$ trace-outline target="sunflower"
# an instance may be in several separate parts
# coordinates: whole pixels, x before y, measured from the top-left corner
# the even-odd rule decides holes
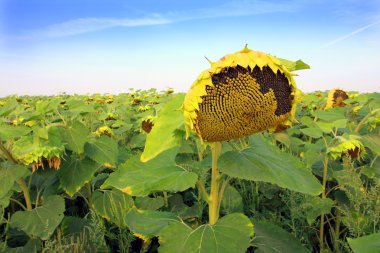
[[[187,138],[191,132],[195,132],[203,140],[209,142],[217,142],[236,139],[272,128],[284,123],[295,114],[295,103],[298,102],[300,93],[296,86],[293,78],[294,74],[285,66],[291,62],[257,51],[250,50],[246,46],[243,50],[225,56],[216,62],[211,62],[211,67],[201,73],[186,95],[182,108],[184,114]]]
[[[344,100],[348,99],[349,95],[348,97],[348,93],[341,89],[333,89],[331,90],[330,90],[328,95],[327,102],[325,108],[326,109],[337,107],[344,107],[345,105]]]

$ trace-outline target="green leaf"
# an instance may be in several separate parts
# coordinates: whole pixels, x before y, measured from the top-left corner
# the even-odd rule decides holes
[[[7,141],[7,140],[16,138],[24,136],[31,132],[32,130],[31,128],[24,126],[17,126],[5,125],[1,125],[0,130],[0,140]]]
[[[348,120],[346,119],[338,119],[340,120],[336,120],[332,122],[333,126],[334,127],[339,129],[340,128],[346,128]]]
[[[306,69],[310,69],[310,66],[302,61],[303,60],[292,61],[281,58],[280,58],[274,57],[281,62],[281,64],[285,66],[289,71],[293,71]]]
[[[192,206],[188,206],[188,205],[184,203],[183,198],[181,194],[173,194],[175,195],[170,196],[168,200],[169,206],[169,210],[173,213],[177,214],[180,218],[184,220],[192,218],[201,218],[202,214],[203,208],[199,202],[195,202]]]
[[[128,211],[132,208],[133,204],[133,200],[131,196],[122,192],[118,190],[113,189],[108,191],[95,191],[93,195],[93,204],[95,212],[101,216],[109,221],[115,223],[119,227],[126,227],[126,216]]]
[[[160,253],[172,253],[185,252],[189,253],[202,252],[214,252],[233,253],[246,252],[253,234],[253,226],[250,220],[243,214],[235,213],[223,217],[214,225],[207,224],[200,226],[194,230],[183,222],[172,222],[159,233],[159,241],[160,245],[159,250]]]
[[[116,164],[118,156],[118,146],[117,142],[113,139],[107,136],[102,136],[98,139],[94,140],[92,140],[86,143],[84,148],[86,156],[87,156],[96,162],[102,165],[114,167],[116,166]]]
[[[73,157],[69,160],[64,162],[61,168],[58,172],[59,179],[61,185],[68,195],[72,196],[81,189],[83,185],[91,180],[99,167],[99,165],[87,158],[83,160],[78,159]]]
[[[321,138],[323,136],[323,132],[318,128],[303,128],[305,129],[300,129],[300,131],[304,134],[313,138]]]
[[[102,188],[114,187],[127,193],[133,196],[146,196],[153,192],[162,191],[169,191],[173,192],[182,191],[195,186],[196,181],[198,177],[197,174],[188,171],[182,167],[175,164],[174,159],[177,153],[177,149],[172,149],[161,154],[148,162],[144,163],[140,161],[139,157],[135,156],[131,158],[124,164],[120,166],[118,170],[111,174],[109,177],[101,187]]]
[[[74,121],[72,125],[65,130],[64,135],[65,142],[67,143],[67,149],[68,149],[78,154],[82,154],[84,151],[84,145],[87,140],[87,136],[88,136],[90,132],[88,128],[79,121]]]
[[[268,142],[261,135],[255,135],[251,136],[253,146],[239,152],[235,151],[230,151],[223,154],[219,160],[219,169],[224,173],[232,177],[257,181],[267,182],[276,184],[281,187],[307,194],[314,195],[319,195],[322,191],[322,186],[309,169],[296,157],[288,153],[282,152],[275,146]]]
[[[364,146],[367,147],[373,152],[377,155],[379,156],[380,154],[380,136],[376,134],[368,134],[370,135],[365,135],[360,138],[362,139],[360,139]]]
[[[60,196],[56,195],[52,195],[45,198],[43,205],[36,208],[31,211],[16,211],[11,218],[11,226],[19,229],[25,232],[30,236],[34,236],[39,237],[43,240],[47,240],[53,233],[62,220],[64,216],[65,206],[64,199]]]
[[[316,111],[312,114],[319,119],[326,121],[331,122],[341,119],[346,119],[345,112],[346,112],[346,108],[342,107],[338,107],[334,108],[331,108],[326,110],[322,110]]]
[[[149,210],[139,210],[133,207],[127,214],[126,218],[126,222],[129,229],[135,234],[137,234],[145,238],[150,238],[158,235],[163,228],[167,227],[170,222],[177,221],[179,222],[179,218],[174,214],[169,212],[165,212]]]
[[[289,252],[306,253],[311,252],[303,247],[301,243],[292,235],[283,229],[277,226],[266,221],[256,221],[255,224],[255,238],[253,242],[256,247],[255,253],[270,253]]]
[[[380,233],[375,233],[373,234],[353,239],[351,238],[347,238],[347,240],[354,253],[376,253],[380,252]]]
[[[317,121],[316,124],[319,128],[320,129],[325,133],[331,133],[333,131],[333,127],[334,127],[332,122]]]
[[[170,149],[174,147],[179,146],[180,142],[177,136],[175,136],[174,131],[177,129],[182,128],[183,124],[183,114],[179,109],[183,102],[184,98],[184,94],[177,94],[174,98],[165,104],[165,105],[159,112],[158,118],[154,121],[154,126],[151,131],[147,136],[145,147],[144,151],[141,156],[141,161],[147,162],[166,150]]]
[[[302,202],[302,207],[305,211],[306,217],[306,219],[309,225],[312,225],[317,217],[318,217],[322,214],[329,214],[334,204],[333,200],[332,200],[328,198],[323,199],[319,197],[307,197],[303,203]]]
[[[227,186],[224,192],[220,208],[222,213],[228,214],[236,212],[243,212],[243,201],[241,196],[239,192],[232,186]]]
[[[13,99],[9,101],[8,101],[4,106],[0,108],[0,117],[5,116],[6,116],[13,111],[19,106],[18,102],[14,99]]]
[[[156,210],[164,206],[164,198],[160,196],[153,198],[149,197],[145,196],[147,197],[136,197],[135,200],[135,205],[138,209],[147,210]]]
[[[6,162],[2,162],[4,163],[0,163],[0,198],[2,198],[8,194],[11,189],[12,189],[15,182],[21,178],[22,178],[26,176],[31,173],[30,172],[25,166],[17,165],[13,165]]]
[[[12,253],[29,253],[40,252],[41,248],[41,241],[37,239],[29,239],[29,240],[25,245],[21,247],[11,248],[5,248],[3,252],[2,250],[1,252]]]

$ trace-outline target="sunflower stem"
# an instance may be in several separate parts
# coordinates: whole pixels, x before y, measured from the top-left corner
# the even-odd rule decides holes
[[[221,143],[219,142],[215,142],[211,144],[212,156],[212,165],[211,184],[211,188],[209,202],[209,223],[210,225],[214,225],[217,221],[219,217],[219,211],[218,207],[219,199],[219,171],[217,167],[217,163],[219,156],[221,152]]]
[[[320,245],[320,252],[324,252],[324,229],[325,221],[324,219],[325,217],[323,213],[321,214],[320,225],[319,237]],[[323,165],[324,165],[323,172],[323,185],[322,183],[323,189],[321,197],[323,199],[327,198],[326,197],[326,189],[327,177],[328,163],[328,159],[327,156],[324,160]]]
[[[21,188],[23,192],[24,197],[26,204],[27,210],[30,211],[32,210],[32,206],[30,196],[28,187],[25,182],[24,178],[20,178],[17,182]]]

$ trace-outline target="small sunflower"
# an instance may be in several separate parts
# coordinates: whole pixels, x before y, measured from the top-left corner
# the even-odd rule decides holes
[[[299,100],[300,91],[297,89],[293,78],[294,74],[290,72],[283,60],[261,52],[251,50],[246,47],[242,50],[225,56],[216,62],[211,62],[211,67],[201,73],[186,95],[182,108],[184,114],[187,136],[192,132],[196,132],[201,139],[208,142],[215,142],[236,139],[258,132],[276,127],[280,124],[284,123],[295,114],[295,105]]]
[[[325,108],[326,109],[337,107],[344,107],[345,105],[345,103],[343,101],[349,98],[348,93],[341,89],[331,89],[328,95],[327,102]]]
[[[147,116],[149,117],[144,117],[141,121],[141,128],[145,133],[149,134],[151,131],[154,125],[154,117],[152,116]]]
[[[344,156],[348,156],[352,159],[357,159],[362,160],[366,154],[364,145],[354,136],[350,136],[347,139],[342,137],[339,144],[335,146],[328,149],[327,152],[330,157],[330,158],[334,159],[341,158]]]

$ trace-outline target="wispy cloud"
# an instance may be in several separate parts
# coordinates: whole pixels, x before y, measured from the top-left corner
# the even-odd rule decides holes
[[[268,13],[287,12],[292,11],[300,6],[294,1],[285,2],[281,4],[258,0],[254,1],[240,1],[230,2],[209,8],[180,11],[174,11],[158,14],[153,14],[147,17],[131,19],[127,18],[123,18],[119,19],[115,18],[82,18],[70,20],[61,23],[53,24],[42,29],[29,33],[27,37],[30,38],[50,38],[71,36],[91,32],[117,27],[127,27],[148,26],[159,25],[190,20],[237,16],[246,16],[263,14]]]
[[[340,42],[348,39],[356,35],[357,34],[362,32],[376,25],[380,24],[380,20],[377,20],[379,21],[367,25],[353,31],[349,33],[339,37],[326,43],[322,46],[322,48],[326,48],[334,45]]]
[[[43,37],[47,38],[60,37],[70,36],[74,35],[102,30],[115,27],[130,27],[145,26],[160,25],[170,23],[171,21],[165,18],[158,16],[152,16],[152,17],[133,19],[124,19],[102,18],[83,18],[70,20],[65,22],[51,25],[44,29],[37,31],[33,32],[34,37]]]

